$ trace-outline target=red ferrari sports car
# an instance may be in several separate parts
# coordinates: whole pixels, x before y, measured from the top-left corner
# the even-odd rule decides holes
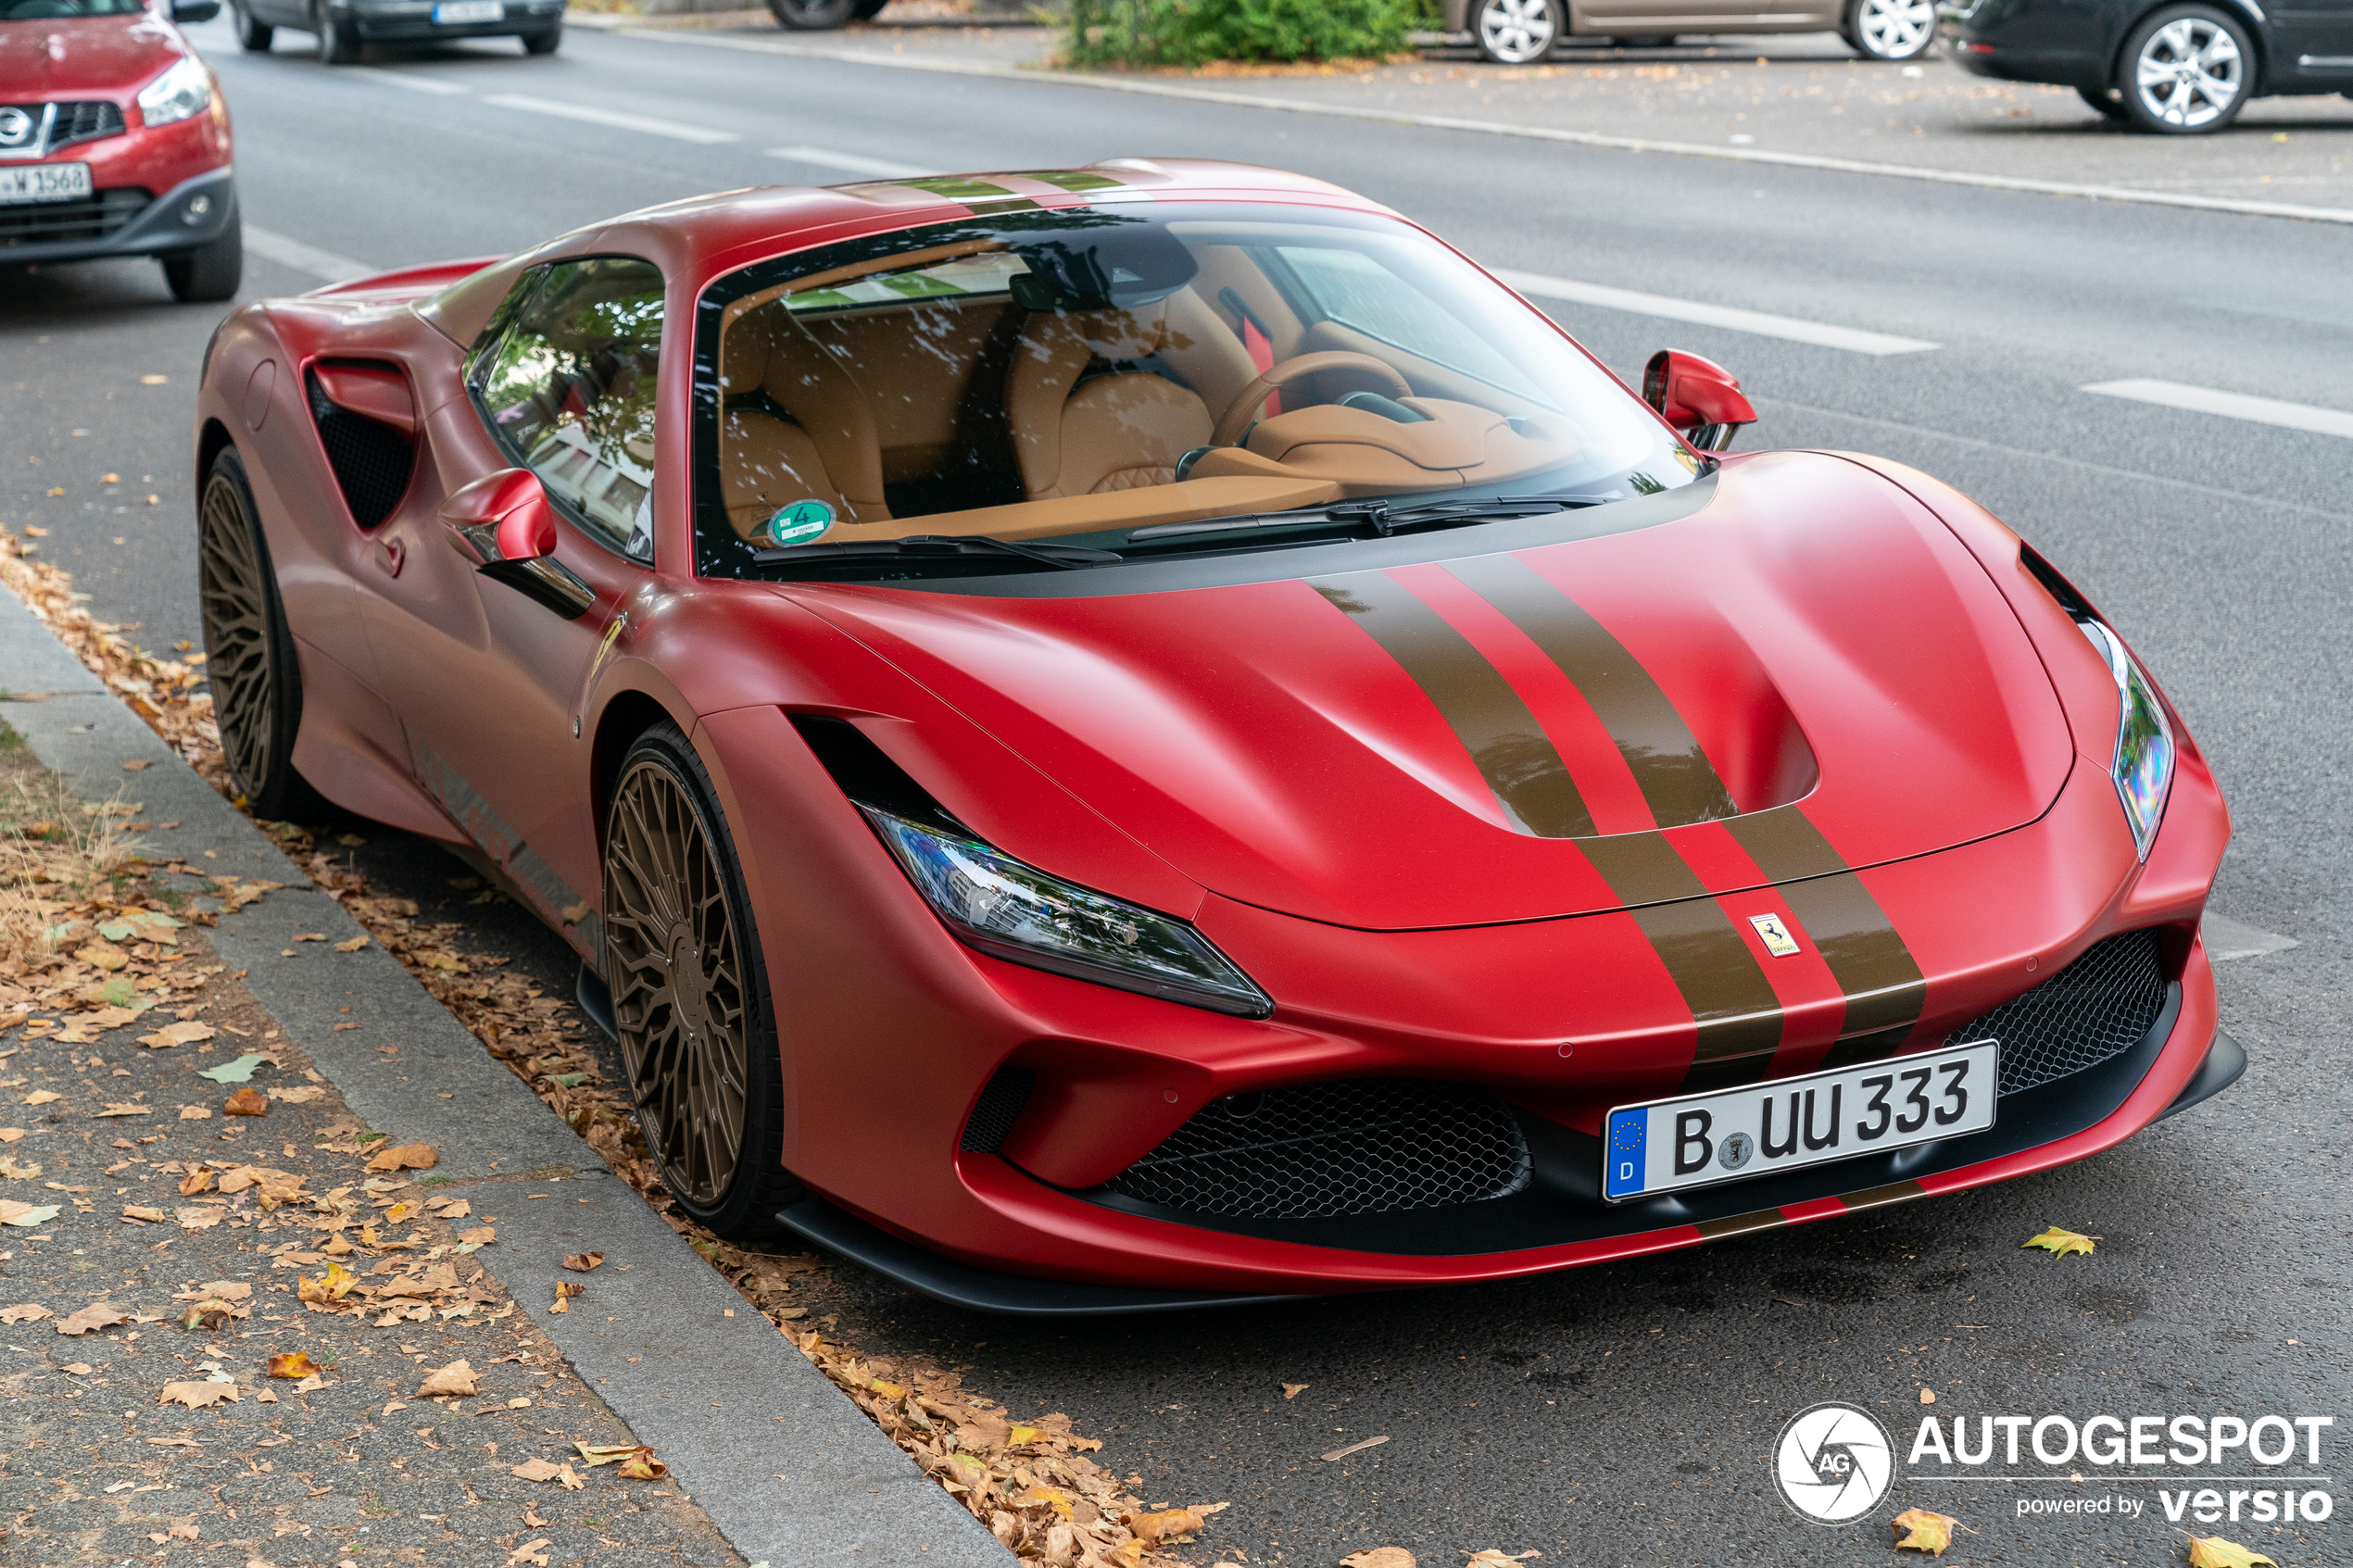
[[[2229,824],[2209,769],[2157,684],[2083,595],[1987,512],[1917,470],[1848,453],[1725,451],[1752,411],[1730,376],[1692,356],[1660,355],[1638,397],[1518,295],[1395,212],[1319,182],[1233,164],[1117,159],[1076,169],[734,192],[623,216],[518,256],[401,271],[237,311],[207,351],[197,429],[203,606],[219,724],[238,783],[267,817],[329,801],[454,847],[541,913],[582,955],[582,999],[617,1036],[648,1140],[677,1200],[724,1234],[787,1227],[944,1298],[1012,1311],[1106,1311],[1531,1274],[1951,1191],[2080,1160],[2227,1085],[2245,1063],[2218,1023],[2198,922]]]

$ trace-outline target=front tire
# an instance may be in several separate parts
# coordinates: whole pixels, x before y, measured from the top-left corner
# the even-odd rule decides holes
[[[161,257],[166,281],[175,299],[181,303],[220,302],[234,298],[242,281],[242,223],[234,215],[220,235],[194,250]]]
[[[1889,62],[1910,61],[1925,52],[1934,40],[1936,20],[1932,0],[1852,0],[1842,32],[1849,45],[1865,58]]]
[[[1473,29],[1481,56],[1493,62],[1505,65],[1525,65],[1541,62],[1551,52],[1564,30],[1563,0],[1480,0],[1473,18]]]
[[[768,0],[769,7],[781,26],[789,31],[825,31],[842,28],[855,16],[861,0]]]
[[[2254,50],[2246,31],[2233,18],[2205,5],[2182,5],[2158,10],[2132,32],[2123,50],[2117,82],[2125,115],[2136,129],[2158,134],[2203,134],[2221,130],[2236,118],[2253,90]]]
[[[782,1076],[768,975],[728,826],[707,771],[682,731],[665,720],[638,738],[623,759],[607,816],[604,858],[605,973],[624,1065],[642,1130],[666,1189],[689,1217],[724,1237],[745,1241],[774,1233],[774,1213],[801,1195],[799,1185],[783,1167]]]
[[[233,6],[233,26],[239,44],[244,51],[251,53],[267,53],[271,49],[275,28],[255,19],[246,4],[240,3]]]
[[[338,16],[321,1],[314,14],[318,57],[321,63],[329,66],[350,65],[358,60],[362,49],[355,24],[349,18]]]
[[[252,811],[263,820],[317,819],[325,804],[293,765],[292,756],[300,723],[302,689],[295,646],[283,614],[268,548],[241,457],[233,446],[217,457],[202,495],[199,520],[199,606],[215,718],[232,782]]]
[[[560,27],[520,35],[522,45],[526,55],[536,57],[552,56],[558,52],[561,39]]]

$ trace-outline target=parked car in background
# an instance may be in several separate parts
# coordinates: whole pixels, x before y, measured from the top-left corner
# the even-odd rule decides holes
[[[1560,43],[1593,44],[1670,42],[1679,33],[1784,33],[1837,31],[1858,54],[1872,60],[1905,61],[1922,54],[1935,37],[1936,14],[1932,0],[1806,0],[1793,7],[1759,8],[1748,0],[1443,0],[1442,16],[1447,31],[1470,33],[1485,58],[1507,65],[1540,62]]]
[[[2341,94],[2353,98],[2353,6],[2343,0],[2309,0],[2268,10],[2252,0],[2182,4],[2158,0],[1962,0],[1938,7],[1956,63],[1974,74],[2001,80],[2071,85],[2096,112],[2144,131],[2168,134],[2197,134],[2221,130],[2255,95]]]
[[[231,0],[239,43],[247,52],[270,52],[277,28],[287,27],[313,33],[320,60],[330,65],[353,63],[365,44],[376,43],[432,43],[461,38],[515,36],[531,56],[553,55],[560,44],[564,0]]]
[[[0,0],[0,264],[21,265],[148,255],[159,258],[173,295],[183,302],[233,298],[241,280],[242,244],[232,166],[231,126],[218,82],[173,23],[208,20],[219,11],[218,0],[191,0],[151,7],[139,0]]]
[[[782,28],[794,31],[820,31],[838,29],[854,20],[869,20],[884,9],[888,0],[768,0],[769,7]]]

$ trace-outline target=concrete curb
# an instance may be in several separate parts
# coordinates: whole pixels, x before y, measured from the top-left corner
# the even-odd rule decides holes
[[[640,1439],[655,1447],[692,1499],[747,1560],[777,1567],[917,1556],[935,1568],[1011,1568],[1013,1559],[990,1533],[932,1482],[812,1364],[382,949],[332,950],[363,930],[182,760],[11,596],[0,596],[0,716],[87,800],[131,794],[149,821],[178,821],[151,842],[194,865],[286,885],[220,922],[210,939],[250,992],[371,1129],[441,1150],[434,1179],[472,1184],[475,1211],[497,1216],[500,1241],[477,1256]],[[566,1315],[546,1314],[559,1275],[589,1285]],[[594,1248],[608,1261],[590,1276],[560,1273],[562,1255]],[[327,942],[293,944],[295,932],[323,933]],[[126,759],[146,759],[145,771],[124,773]]]
[[[1480,134],[1497,135],[1630,152],[1665,154],[2095,200],[2353,225],[2353,209],[2204,196],[2135,187],[2060,182],[1744,147],[1717,146],[1448,116],[1410,114],[1397,110],[1315,102],[1163,82],[1026,69],[976,61],[937,60],[851,48],[623,26],[607,30],[617,35],[676,44],[780,55],[908,70],[1002,79]]]

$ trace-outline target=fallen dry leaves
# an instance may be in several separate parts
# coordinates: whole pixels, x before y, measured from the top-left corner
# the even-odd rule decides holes
[[[564,1490],[584,1490],[586,1482],[568,1463],[559,1464],[548,1461],[535,1459],[511,1467],[510,1474],[519,1478],[534,1482],[556,1481]]]
[[[443,1367],[427,1372],[421,1383],[416,1398],[472,1396],[478,1392],[478,1374],[467,1360],[461,1359]]]
[[[230,1096],[223,1106],[224,1115],[258,1117],[268,1115],[271,1102],[259,1090],[249,1085],[238,1089]]]
[[[1896,1515],[1891,1523],[1900,1537],[1894,1544],[1894,1549],[1912,1549],[1931,1554],[1940,1554],[1950,1546],[1953,1527],[1957,1522],[1954,1517],[1914,1507]]]
[[[12,1324],[37,1320],[53,1315],[50,1308],[31,1303],[21,1303],[0,1310],[0,1324]]]
[[[1411,1552],[1402,1548],[1390,1546],[1372,1549],[1353,1553],[1340,1560],[1341,1568],[1417,1568],[1416,1561]]]
[[[239,1387],[233,1382],[181,1381],[165,1384],[159,1392],[158,1402],[181,1404],[192,1408],[205,1408],[223,1402],[238,1402]]]
[[[567,1255],[562,1261],[562,1266],[568,1270],[584,1273],[591,1272],[604,1261],[604,1255],[600,1250]]]
[[[610,1463],[618,1464],[616,1474],[624,1479],[660,1480],[668,1476],[667,1466],[657,1458],[652,1448],[637,1444],[600,1445],[574,1442],[574,1448],[591,1468]]]
[[[386,1148],[368,1160],[365,1168],[371,1172],[386,1173],[406,1170],[425,1170],[433,1168],[437,1162],[437,1154],[429,1145],[412,1144]]]
[[[272,1378],[298,1380],[315,1375],[321,1370],[313,1363],[305,1350],[272,1354],[267,1361],[267,1375]]]
[[[120,1311],[107,1303],[99,1302],[86,1307],[57,1322],[57,1333],[71,1336],[77,1336],[131,1321],[130,1314]]]
[[[2056,1226],[2051,1226],[2020,1245],[2024,1248],[2042,1248],[2059,1258],[2073,1254],[2091,1255],[2095,1250],[2095,1243],[2102,1238],[2065,1230]]]
[[[2275,1561],[2235,1542],[2221,1537],[2189,1537],[2189,1561],[2192,1568],[2253,1568],[2257,1565],[2271,1565]]]

